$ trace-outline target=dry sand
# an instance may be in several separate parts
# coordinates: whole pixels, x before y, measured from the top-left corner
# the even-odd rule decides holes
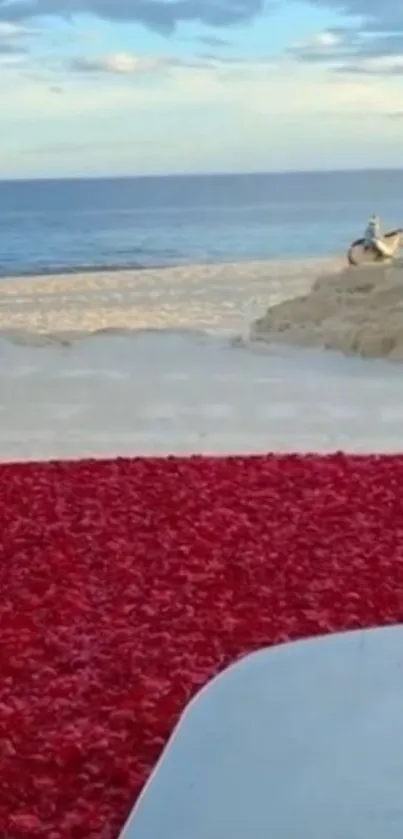
[[[348,269],[319,277],[308,292],[291,300],[286,300],[270,307],[264,316],[253,323],[251,330],[252,339],[272,343],[284,343],[307,347],[320,347],[371,358],[385,358],[403,361],[403,266],[389,266]]]
[[[243,324],[248,330],[251,321],[267,306],[307,292],[316,277],[325,271],[337,270],[338,262],[335,258],[283,262],[269,261],[232,264],[187,265],[170,268],[24,277],[3,278],[0,282],[0,334],[15,340],[29,340],[22,337],[23,332],[48,334],[51,342],[57,335],[69,333],[71,338],[79,337],[73,333],[92,333],[110,328],[123,330],[187,328],[221,328],[236,329]]]

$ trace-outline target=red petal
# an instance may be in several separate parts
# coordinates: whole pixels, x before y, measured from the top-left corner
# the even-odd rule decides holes
[[[340,454],[330,457],[254,457],[129,460],[0,466],[0,757],[0,833],[18,839],[114,839],[190,696],[219,670],[244,653],[275,643],[312,634],[403,621],[403,457],[345,457]]]

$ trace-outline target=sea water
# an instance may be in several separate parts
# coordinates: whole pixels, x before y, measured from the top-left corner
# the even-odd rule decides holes
[[[232,262],[267,259],[284,259],[344,253],[353,237],[360,236],[368,216],[375,211],[380,215],[386,227],[398,227],[402,222],[403,171],[348,172],[148,177],[72,180],[3,181],[0,185],[0,275],[149,267],[211,262]]]

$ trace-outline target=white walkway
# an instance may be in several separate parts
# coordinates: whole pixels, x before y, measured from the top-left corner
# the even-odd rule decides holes
[[[260,352],[230,345],[229,339],[188,333],[139,332],[135,337],[92,337],[69,346],[17,346],[4,339],[0,340],[0,460],[63,457],[179,453],[236,453],[278,451],[398,451],[403,449],[403,385],[401,365],[363,361],[305,351],[264,349]]]
[[[120,839],[243,839],[247,837],[285,839],[401,839],[403,832],[403,713],[403,627],[340,635],[292,644],[252,654],[210,683],[189,706],[124,830]]]

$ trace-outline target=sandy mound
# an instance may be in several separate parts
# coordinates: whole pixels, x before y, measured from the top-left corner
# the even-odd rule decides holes
[[[368,357],[385,357],[403,361],[403,270],[402,266],[384,267],[371,267],[348,269],[333,275],[324,275],[317,280],[308,294],[281,303],[270,308],[263,317],[253,323],[250,338],[267,342],[285,343],[309,347],[320,347]]]

